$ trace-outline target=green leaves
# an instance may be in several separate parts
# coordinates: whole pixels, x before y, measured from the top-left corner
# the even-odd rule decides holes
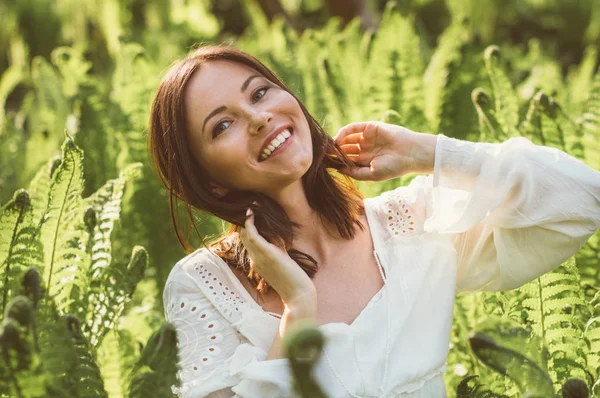
[[[89,266],[89,256],[85,251],[83,244],[85,238],[84,231],[78,227],[83,217],[83,209],[81,205],[81,194],[83,187],[82,151],[75,145],[68,133],[62,148],[61,162],[53,174],[50,186],[48,207],[41,230],[42,243],[44,247],[44,260],[46,265],[44,271],[44,278],[47,282],[47,295],[56,300],[59,309],[66,310],[77,297],[80,290],[84,288],[85,271]]]
[[[17,190],[12,199],[0,210],[0,261],[2,273],[0,280],[4,316],[0,329],[0,394],[21,397],[107,397],[100,368],[96,362],[97,350],[108,331],[116,327],[128,301],[132,296],[147,267],[149,256],[143,247],[135,246],[128,261],[121,262],[112,258],[111,234],[120,217],[122,197],[127,183],[140,175],[141,164],[132,164],[123,169],[118,178],[108,181],[97,191],[85,199],[81,197],[84,181],[82,163],[83,153],[67,133],[60,159],[53,159],[41,168],[29,185],[32,196],[24,189]],[[174,383],[177,369],[176,338],[173,327],[161,331],[142,361],[161,376],[153,376],[144,383],[165,382],[164,387],[154,386],[146,390],[164,393]]]
[[[143,350],[141,357],[134,369],[132,376],[128,398],[165,397],[170,396],[171,392],[171,386],[178,386],[180,384],[176,378],[178,356],[176,330],[172,324],[166,323],[156,332],[151,336]]]

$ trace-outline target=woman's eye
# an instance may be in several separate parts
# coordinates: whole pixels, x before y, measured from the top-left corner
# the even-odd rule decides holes
[[[222,125],[223,123],[227,123],[227,121],[222,121],[224,122],[219,122],[219,123],[215,125],[213,132],[213,137],[215,137],[219,135],[222,130],[221,131],[218,127]]]
[[[254,92],[253,97],[254,99],[254,95],[259,92],[264,90],[265,91],[265,94],[264,94],[258,99],[262,98],[266,93],[269,89],[269,87],[265,86],[263,87],[262,87],[258,89]]]
[[[219,122],[219,123],[215,125],[213,132],[213,137],[215,137],[219,135],[222,131],[219,127],[220,126],[224,123],[226,123],[226,121],[222,121],[224,122]],[[263,86],[255,91],[253,94],[253,99],[257,93],[261,91],[265,91],[265,93],[259,97],[257,101],[265,95],[267,93],[266,92],[271,88],[267,86]]]

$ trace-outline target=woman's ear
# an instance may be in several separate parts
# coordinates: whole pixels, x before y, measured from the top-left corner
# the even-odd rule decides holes
[[[213,193],[219,197],[224,197],[229,191],[228,189],[220,186],[211,182],[209,182],[210,188]]]

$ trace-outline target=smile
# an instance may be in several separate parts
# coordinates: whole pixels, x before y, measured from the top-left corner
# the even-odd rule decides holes
[[[280,139],[284,139],[284,141],[277,146],[270,154],[263,152],[260,157],[259,162],[262,162],[270,159],[282,152],[291,145],[291,143],[295,136],[293,129],[290,128],[289,130],[286,130],[278,136],[277,141],[281,142]],[[284,137],[289,133],[289,137]],[[270,144],[270,147],[272,147],[273,144]]]

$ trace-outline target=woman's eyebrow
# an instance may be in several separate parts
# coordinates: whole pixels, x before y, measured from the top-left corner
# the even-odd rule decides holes
[[[204,134],[204,129],[206,124],[210,118],[226,110],[228,108],[225,106],[220,106],[211,112],[205,119],[202,128],[202,134]],[[250,76],[249,76],[243,84],[242,84],[240,92],[244,93],[247,88],[252,80],[253,79],[257,77],[262,77],[261,75],[255,74]]]

